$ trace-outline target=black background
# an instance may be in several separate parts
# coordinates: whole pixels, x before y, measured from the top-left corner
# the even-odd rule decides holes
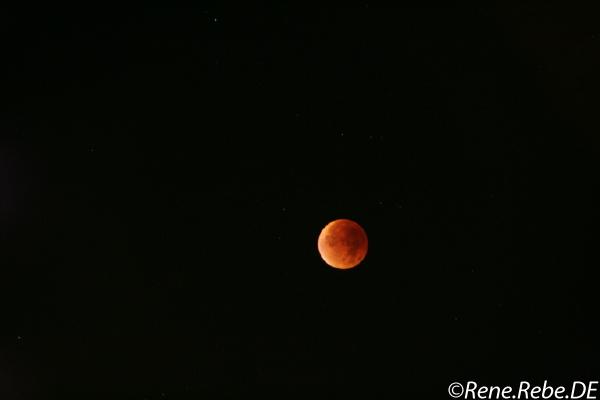
[[[2,14],[2,117],[0,121],[0,311],[0,391],[6,399],[60,398],[68,393],[103,398],[242,398],[273,388],[281,397],[378,396],[393,398],[409,393],[448,398],[446,386],[454,380],[500,385],[526,380],[561,384],[598,377],[596,284],[598,221],[597,173],[600,28],[591,10],[555,8],[381,8],[365,5],[333,9],[279,5],[122,10],[5,10]],[[327,267],[317,254],[316,239],[324,225],[335,218],[351,218],[363,225],[369,236],[369,255],[359,267],[344,272]]]

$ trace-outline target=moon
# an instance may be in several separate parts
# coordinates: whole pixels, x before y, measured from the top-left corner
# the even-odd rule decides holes
[[[368,244],[368,239],[365,230],[357,223],[348,219],[337,219],[327,224],[322,230],[318,238],[318,249],[322,259],[330,266],[339,269],[349,269],[354,267],[361,263],[367,254]]]

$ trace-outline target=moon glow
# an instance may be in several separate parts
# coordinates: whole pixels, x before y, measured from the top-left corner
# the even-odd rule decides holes
[[[355,267],[365,258],[368,247],[368,241],[366,233],[362,227],[357,223],[348,219],[339,219],[331,222],[324,227],[321,232],[318,239],[318,249],[322,258],[329,266],[340,269],[347,269]]]

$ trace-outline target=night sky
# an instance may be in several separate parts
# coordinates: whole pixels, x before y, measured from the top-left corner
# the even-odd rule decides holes
[[[378,8],[371,4],[334,9],[271,5],[235,8],[216,3],[197,8],[3,11],[0,16],[2,49],[0,127],[0,398],[8,400],[67,398],[195,399],[250,398],[263,390],[276,392],[280,398],[420,398],[448,398],[447,385],[456,380],[504,384],[524,379],[560,382],[599,378],[597,285],[599,218],[598,202],[600,25],[591,10],[555,8]],[[361,223],[369,237],[369,252],[358,268],[342,271],[327,266],[317,252],[317,236],[328,221],[346,217]]]

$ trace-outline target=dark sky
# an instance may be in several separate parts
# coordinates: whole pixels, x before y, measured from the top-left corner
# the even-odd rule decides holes
[[[7,400],[62,398],[68,393],[85,398],[245,398],[265,389],[278,391],[281,398],[357,395],[395,397],[410,394],[446,399],[449,382],[470,380],[499,385],[524,379],[561,382],[598,377],[598,318],[596,269],[598,265],[598,118],[600,26],[590,10],[551,8],[378,8],[366,5],[333,9],[276,5],[241,8],[214,7],[63,12],[57,9],[2,12],[0,146],[0,397]],[[316,238],[325,224],[338,217],[357,220],[369,234],[369,254],[359,267],[344,272],[327,267],[318,256]]]

